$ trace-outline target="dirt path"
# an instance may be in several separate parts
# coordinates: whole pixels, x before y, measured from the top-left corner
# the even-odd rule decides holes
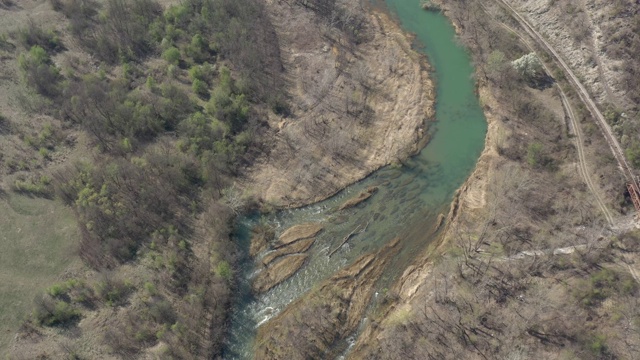
[[[585,155],[584,142],[581,129],[566,94],[558,84],[555,85],[560,95],[563,106],[574,130],[575,136],[575,143],[578,154],[578,165],[579,171],[594,199],[610,226],[614,226],[614,219],[610,211],[603,200],[598,189],[590,177]],[[535,48],[530,43],[514,29],[507,25],[495,19],[500,25],[517,36],[529,50],[535,52]],[[548,74],[553,74],[546,64],[542,63],[543,66]],[[485,8],[485,12],[490,15],[490,13]]]
[[[575,135],[575,142],[579,158],[578,165],[581,174],[590,191],[610,226],[614,226],[614,220],[610,210],[607,207],[602,198],[598,189],[591,179],[585,158],[583,142],[582,131],[567,97],[563,90],[558,85],[557,87],[565,109],[574,129]]]
[[[595,118],[621,169],[628,181],[632,181],[639,190],[637,181],[624,155],[624,153],[616,138],[615,138],[609,125],[582,83],[578,79],[570,68],[557,52],[535,29],[532,25],[509,4],[503,0],[493,0],[510,13],[523,29],[530,36],[544,48],[555,60],[567,76],[568,81],[576,91],[583,102]]]

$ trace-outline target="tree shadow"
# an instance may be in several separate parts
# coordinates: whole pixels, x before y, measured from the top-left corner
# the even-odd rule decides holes
[[[555,83],[556,82],[554,78],[549,75],[545,73],[545,74],[542,75],[535,78],[530,81],[529,82],[529,86],[532,88],[542,91],[552,87]]]

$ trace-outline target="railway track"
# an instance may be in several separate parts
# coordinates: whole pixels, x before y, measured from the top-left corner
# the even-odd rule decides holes
[[[629,185],[629,190],[640,194],[640,187],[637,179],[627,161],[623,151],[619,143],[613,134],[611,128],[584,86],[560,55],[528,21],[521,15],[508,3],[504,0],[493,0],[511,15],[518,23],[523,30],[537,43],[552,56],[556,63],[564,72],[567,76],[567,80],[576,91],[580,98],[594,118],[600,129]]]
[[[598,189],[591,178],[589,172],[584,149],[584,141],[579,123],[574,113],[566,94],[562,88],[556,83],[555,85],[560,96],[564,110],[574,130],[575,138],[574,138],[578,156],[578,169],[580,174],[583,178],[597,205],[610,226],[614,226],[614,218],[609,209],[603,200]],[[534,46],[514,29],[496,19],[493,19],[507,30],[517,36],[521,41],[530,51],[535,52],[536,50]],[[546,64],[542,63],[545,70],[550,75],[551,71]],[[490,14],[483,5],[484,10],[488,15]]]
[[[523,16],[508,3],[504,0],[492,0],[511,15],[528,36],[547,52],[566,75],[567,79],[596,121],[619,167],[627,181],[628,189],[632,199],[639,199],[640,193],[640,185],[630,166],[618,141],[613,134],[611,128],[582,83],[556,50],[544,38]],[[563,104],[571,111],[570,106],[562,89],[559,90],[563,99]],[[610,223],[611,221],[611,214],[605,206],[605,216]],[[635,208],[640,212],[640,201],[634,201]],[[590,182],[587,172],[585,175],[585,181]],[[551,73],[545,64],[545,68],[550,75]],[[524,40],[520,34],[516,32],[519,37]],[[601,203],[601,199],[596,199],[596,201]],[[529,44],[525,41],[528,47],[532,48]],[[586,168],[580,170],[586,172]],[[574,125],[578,125],[574,120]],[[577,126],[575,130],[579,130]]]

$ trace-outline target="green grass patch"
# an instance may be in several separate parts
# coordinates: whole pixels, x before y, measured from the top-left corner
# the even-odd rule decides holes
[[[7,346],[19,327],[33,309],[35,297],[56,282],[57,278],[62,271],[77,260],[74,247],[78,239],[77,226],[72,212],[57,201],[10,194],[0,199],[0,244],[2,250],[0,254],[0,353],[6,353]]]

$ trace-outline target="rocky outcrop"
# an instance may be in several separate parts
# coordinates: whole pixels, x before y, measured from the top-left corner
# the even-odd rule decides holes
[[[285,255],[288,255],[296,253],[303,253],[307,251],[315,241],[315,238],[309,238],[294,242],[287,246],[281,247],[274,251],[268,253],[261,259],[262,265],[268,266],[276,259]]]
[[[308,255],[306,254],[296,254],[285,256],[275,262],[270,266],[257,275],[252,284],[252,288],[255,293],[262,293],[267,291],[290,277],[302,267]]]
[[[374,292],[374,285],[388,262],[399,250],[397,244],[401,241],[397,238],[376,253],[372,253],[362,256],[350,266],[340,271],[317,288],[287,307],[285,311],[258,329],[255,359],[307,359],[334,358],[339,350],[336,346],[356,329],[362,318]]]
[[[275,248],[286,246],[300,240],[315,237],[323,228],[322,224],[314,223],[306,223],[293,226],[284,231],[274,245]]]
[[[378,191],[378,187],[374,186],[368,188],[357,196],[348,200],[342,204],[339,208],[339,210],[342,210],[350,208],[355,206],[365,201]]]
[[[265,236],[260,236],[260,232],[252,238],[250,254],[254,257],[259,253],[270,247],[276,249],[268,253],[261,259],[261,263],[266,267],[254,280],[252,285],[254,293],[260,293],[265,292],[289,278],[302,267],[307,257],[304,253],[312,246],[315,241],[315,236],[323,230],[323,226],[318,223],[303,223],[305,224],[294,225],[283,232],[276,241],[270,244],[266,241]]]

